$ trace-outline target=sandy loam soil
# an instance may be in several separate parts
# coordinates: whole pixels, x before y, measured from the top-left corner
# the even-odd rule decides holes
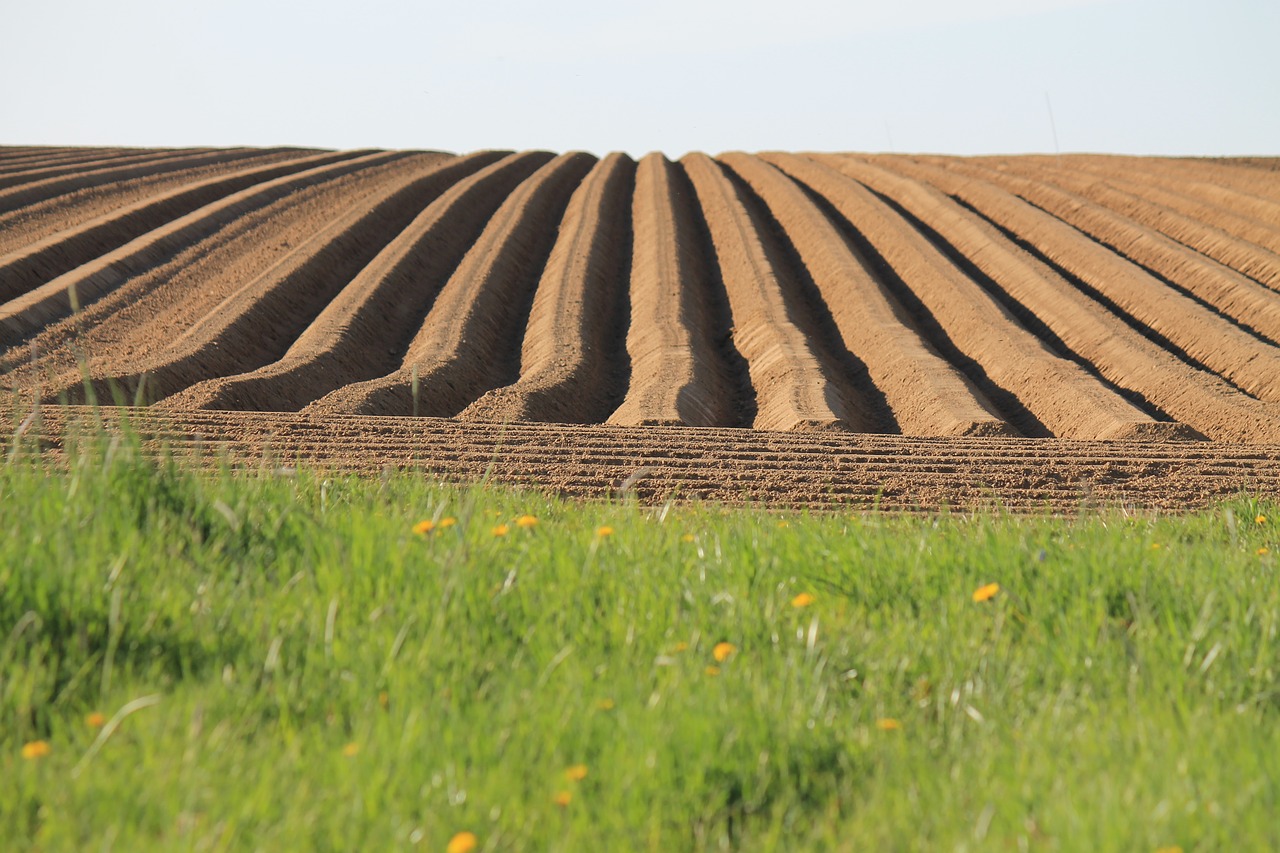
[[[637,494],[815,505],[838,503],[915,508],[990,503],[1061,511],[1098,501],[1174,509],[1245,491],[1274,492],[1280,476],[1280,165],[1268,159],[1137,158],[1094,155],[983,157],[783,153],[627,157],[623,154],[272,149],[0,149],[0,371],[14,428],[46,430],[53,455],[86,400],[145,406],[150,433],[203,460],[221,451],[247,462],[308,460],[334,470],[410,466],[458,480],[479,477],[604,496],[628,480]]]

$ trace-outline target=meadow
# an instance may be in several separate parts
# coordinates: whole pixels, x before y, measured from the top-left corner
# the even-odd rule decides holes
[[[1180,850],[1280,849],[1280,682],[1277,678],[1279,506],[1247,497],[1181,517],[1100,509],[1072,517],[971,514],[788,513],[761,508],[568,501],[535,491],[442,485],[414,472],[362,478],[286,469],[193,471],[172,460],[143,458],[128,439],[88,443],[59,467],[15,451],[0,470],[0,836],[12,850],[1000,850]]]

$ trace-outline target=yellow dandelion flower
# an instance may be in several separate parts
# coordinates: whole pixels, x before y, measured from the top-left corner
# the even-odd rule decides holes
[[[705,668],[705,674],[712,677],[717,676],[722,672],[719,666],[710,665]]]
[[[360,748],[358,743],[350,742],[345,745],[342,749],[343,756],[348,757],[353,757],[358,754]]]
[[[808,592],[798,594],[790,601],[792,608],[803,608],[811,605],[816,601],[816,597]]]
[[[1264,546],[1257,549],[1255,553],[1259,556],[1265,556],[1270,553],[1269,548]]]
[[[1266,515],[1262,514],[1258,514],[1255,518],[1255,523],[1259,525],[1265,524],[1268,520]]]
[[[689,647],[688,643],[684,642],[677,642],[672,648],[672,652],[677,653],[687,651]]]
[[[1155,853],[1183,853],[1183,847],[1176,845],[1172,846],[1164,846],[1156,849]]]
[[[713,657],[718,662],[723,662],[736,653],[737,647],[731,643],[727,642],[719,642],[713,648]]]
[[[1160,550],[1162,546],[1158,543],[1152,543],[1150,547],[1151,551],[1156,551]]]
[[[454,835],[447,844],[446,853],[470,853],[476,849],[478,845],[478,838],[474,833],[467,831],[463,831]]]
[[[685,534],[681,536],[681,541],[689,543],[696,541],[696,536],[693,534]]]
[[[106,723],[107,719],[104,714],[94,711],[85,716],[85,724],[92,728],[100,728]]]
[[[789,521],[783,520],[778,522],[777,526],[780,528],[788,528],[790,525]]]
[[[608,525],[599,527],[596,531],[597,537],[608,537],[614,535],[614,528]]]
[[[414,533],[420,536],[424,536],[435,528],[435,523],[431,520],[421,520],[414,525],[412,529]]]
[[[572,793],[568,791],[558,791],[553,798],[554,803],[562,808],[568,807],[572,800]]]
[[[48,742],[43,740],[37,740],[24,744],[21,750],[21,757],[27,760],[36,760],[48,756],[51,752],[51,748]]]
[[[972,599],[975,602],[983,602],[991,599],[997,595],[1000,590],[1000,585],[997,583],[990,583],[980,587],[973,592]]]
[[[494,537],[505,537],[509,532],[509,526],[505,524],[500,524],[492,528],[491,532]]]
[[[588,774],[588,767],[584,764],[576,764],[567,768],[564,773],[565,777],[570,781],[577,782],[586,778]]]
[[[881,718],[876,721],[876,727],[883,731],[896,731],[902,729],[902,725],[899,720],[892,718]]]
[[[534,516],[526,514],[519,517],[515,522],[518,527],[523,528],[532,528],[538,525],[538,519]]]
[[[612,710],[615,706],[615,702],[610,698],[601,699],[597,704],[598,708],[603,711],[607,711]]]
[[[441,529],[452,527],[457,523],[457,519],[453,517],[444,517],[439,521],[438,526]]]

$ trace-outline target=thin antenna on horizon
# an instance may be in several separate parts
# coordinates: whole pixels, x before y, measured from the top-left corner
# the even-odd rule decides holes
[[[1054,145],[1055,154],[1059,166],[1061,166],[1061,154],[1051,101],[1047,89],[1044,94],[1045,100],[1050,122]]]
[[[896,153],[896,148],[895,148],[889,122],[886,117],[884,120],[884,125],[889,145],[889,153]]]

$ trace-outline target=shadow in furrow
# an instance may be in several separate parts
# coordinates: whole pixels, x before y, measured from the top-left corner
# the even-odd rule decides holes
[[[889,197],[869,187],[872,193],[897,213],[966,275],[985,290],[1029,331],[1041,340],[1056,354],[1077,364],[1101,384],[1118,394],[1156,420],[1169,421],[1176,420],[1137,390],[1117,385],[1102,374],[1092,362],[1076,353],[1047,325],[1035,314],[1019,302],[994,280],[932,228]]]
[[[761,239],[768,241],[771,256],[778,259],[778,280],[783,286],[783,298],[793,321],[807,335],[816,354],[831,374],[841,380],[845,397],[861,410],[861,416],[872,428],[869,432],[899,434],[901,430],[883,392],[873,381],[865,364],[848,350],[827,304],[804,262],[781,223],[752,187],[727,164],[721,163],[727,176],[737,189],[751,215],[764,226],[760,231]]]
[[[748,363],[733,342],[733,321],[721,268],[707,222],[683,163],[674,161],[671,177],[675,197],[686,209],[690,231],[689,238],[696,247],[695,255],[701,275],[695,277],[693,283],[705,283],[705,288],[700,294],[690,293],[691,299],[699,301],[706,330],[723,367],[725,385],[731,397],[729,409],[732,427],[750,427],[757,417],[758,409],[755,389],[751,381]]]
[[[1052,433],[1015,395],[992,380],[982,365],[959,349],[931,312],[876,249],[848,219],[825,198],[800,180],[796,182],[837,228],[853,252],[864,258],[877,277],[907,313],[911,321],[931,346],[966,377],[997,410],[999,415],[1014,426],[1022,435],[1029,437],[1051,437]]]
[[[981,211],[959,196],[948,196],[956,203],[997,230],[1013,243],[1091,299],[1095,301],[1143,337],[1170,353],[1189,366],[1218,378],[1233,389],[1251,398],[1258,399],[1255,395],[1193,356],[1159,332],[1133,316],[1114,301],[1064,267],[1056,263],[1037,247],[997,221],[984,215]]]

